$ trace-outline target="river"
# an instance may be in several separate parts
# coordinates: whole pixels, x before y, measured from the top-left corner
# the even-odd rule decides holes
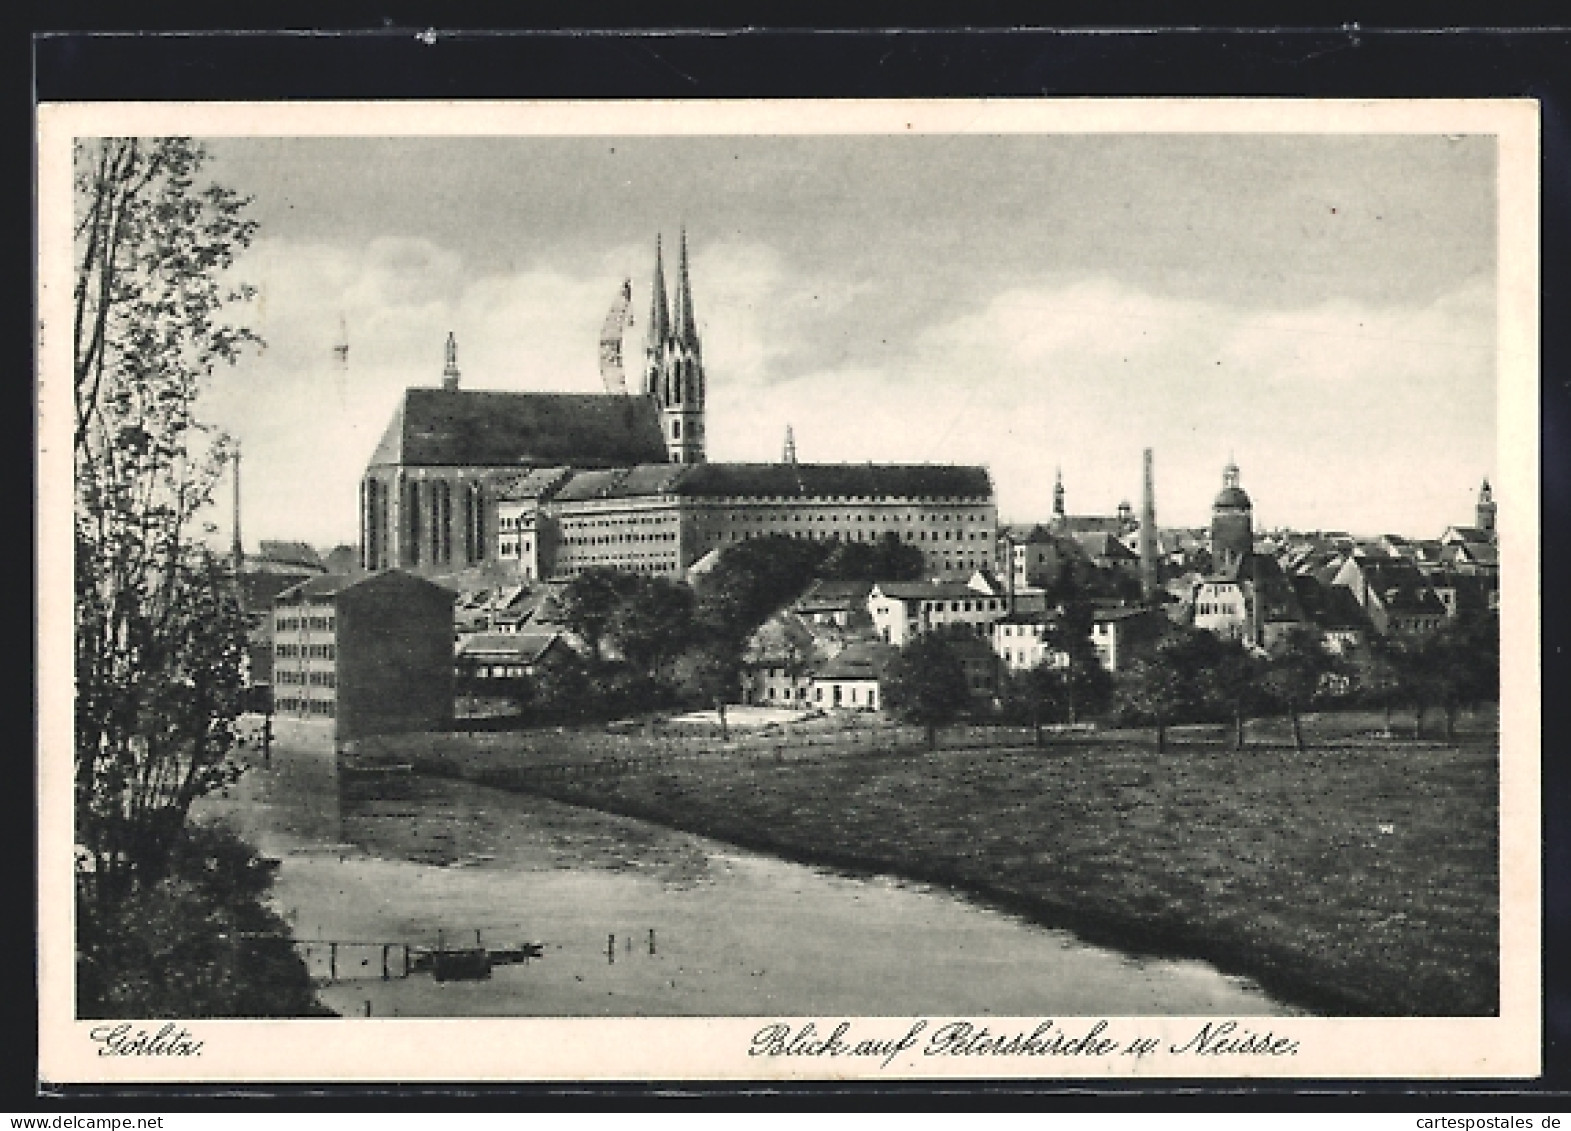
[[[202,813],[229,822],[280,864],[273,895],[318,975],[328,975],[330,940],[420,946],[482,944],[495,950],[539,940],[544,954],[528,963],[498,966],[489,980],[437,982],[425,973],[403,977],[395,949],[391,978],[383,979],[380,946],[340,946],[331,958],[338,979],[320,985],[322,1002],[345,1016],[792,1016],[1292,1014],[1248,981],[1223,975],[1205,963],[1131,958],[948,892],[886,876],[849,876],[780,860],[648,823],[462,782],[416,778],[381,799],[342,798],[317,761],[280,749],[267,766],[254,766],[224,798],[205,803]]]

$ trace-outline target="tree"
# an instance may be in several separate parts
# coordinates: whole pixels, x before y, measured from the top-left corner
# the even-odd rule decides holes
[[[1457,718],[1461,710],[1476,706],[1479,702],[1498,698],[1498,617],[1491,616],[1446,624],[1413,647],[1411,660],[1419,703],[1439,706],[1444,717],[1446,741],[1455,742]]]
[[[1189,684],[1173,652],[1159,647],[1153,654],[1135,659],[1121,674],[1116,684],[1114,697],[1116,710],[1120,717],[1135,723],[1149,723],[1155,726],[1158,754],[1165,752],[1167,726],[1181,714],[1191,698]]]
[[[1263,685],[1271,696],[1286,707],[1291,721],[1295,747],[1301,753],[1305,748],[1300,714],[1319,693],[1325,677],[1334,670],[1334,659],[1325,648],[1318,634],[1312,629],[1296,627],[1285,635],[1269,652],[1268,665],[1263,677]]]
[[[1000,696],[1006,717],[1030,723],[1033,730],[1033,741],[1036,746],[1042,746],[1042,722],[1067,717],[1067,704],[1065,700],[1067,684],[1062,672],[1047,662],[1031,668],[1009,674],[1001,681]]]
[[[621,577],[619,602],[606,627],[608,635],[628,663],[651,678],[661,679],[667,664],[685,649],[694,634],[695,599],[688,586],[663,577],[626,574]]]
[[[1245,743],[1245,725],[1248,718],[1264,705],[1266,697],[1264,685],[1265,665],[1259,657],[1238,640],[1225,640],[1213,636],[1214,648],[1198,670],[1203,698],[1225,710],[1233,722],[1234,750],[1243,750]]]
[[[1356,669],[1356,685],[1360,696],[1370,703],[1378,704],[1384,712],[1384,731],[1387,738],[1393,734],[1393,707],[1412,698],[1414,686],[1411,658],[1403,648],[1382,638],[1375,638],[1359,660]]]
[[[559,614],[562,623],[582,641],[591,664],[601,662],[603,642],[622,603],[625,576],[615,569],[597,567],[588,569],[575,576],[562,591],[559,601]]]
[[[594,688],[586,661],[575,652],[566,652],[538,670],[533,681],[533,708],[540,716],[564,721],[575,721],[584,717],[595,697]]]
[[[925,726],[928,746],[937,748],[937,727],[954,719],[969,706],[969,687],[961,659],[950,643],[937,633],[927,633],[918,636],[898,652],[889,665],[882,681],[885,706],[898,718]]]
[[[1062,657],[1061,666],[1054,669],[1060,684],[1059,700],[1066,709],[1068,723],[1078,723],[1082,716],[1103,710],[1111,699],[1112,681],[1092,640],[1093,616],[1090,602],[1071,600],[1062,604],[1060,616],[1045,627],[1044,648],[1048,654]]]
[[[802,595],[831,549],[827,543],[776,535],[739,542],[724,549],[713,569],[696,581],[700,618],[711,629],[725,633],[740,643],[780,607]]]
[[[109,903],[88,897],[80,888],[77,899],[77,1016],[85,1018],[275,1017],[332,1015],[316,1002],[308,972],[294,950],[288,925],[266,902],[278,862],[263,859],[251,847],[221,828],[193,826],[173,849],[164,875]]]
[[[730,741],[726,710],[726,703],[737,695],[742,661],[740,646],[730,635],[722,632],[710,632],[698,642],[691,652],[693,678],[699,692],[715,708],[721,730],[722,741]]]
[[[894,532],[887,532],[876,542],[843,542],[835,546],[818,570],[818,576],[826,580],[871,582],[914,581],[922,577],[925,566],[923,555],[914,545],[904,542]]]
[[[220,362],[234,362],[255,335],[220,320],[225,306],[251,297],[249,289],[227,287],[223,277],[256,231],[244,214],[248,202],[221,186],[196,184],[207,155],[188,139],[111,139],[79,142],[75,155],[74,418],[76,675],[76,835],[86,863],[78,882],[102,901],[121,896],[137,884],[156,883],[176,847],[193,800],[234,776],[227,763],[239,701],[245,633],[232,581],[202,543],[201,511],[209,504],[228,452],[227,439],[197,418],[201,386]]]

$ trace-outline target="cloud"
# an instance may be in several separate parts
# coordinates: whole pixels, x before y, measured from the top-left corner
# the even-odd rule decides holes
[[[729,391],[714,384],[711,433],[717,457],[774,459],[786,421],[792,423],[802,459],[977,462],[991,467],[1004,516],[1028,519],[1047,515],[1055,467],[1063,466],[1073,511],[1111,511],[1121,499],[1139,500],[1142,448],[1155,449],[1163,521],[1203,524],[1230,452],[1243,464],[1263,520],[1432,533],[1455,516],[1456,500],[1493,462],[1493,294],[1472,282],[1425,306],[1363,306],[1342,302],[1301,309],[1263,310],[1154,295],[1105,277],[1072,282],[1010,288],[936,323],[886,360],[817,371],[762,390]],[[1403,468],[1434,468],[1437,445],[1454,454],[1448,473],[1404,476]]]

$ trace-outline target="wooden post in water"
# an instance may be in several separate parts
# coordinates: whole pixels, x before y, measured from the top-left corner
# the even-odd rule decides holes
[[[338,944],[335,942],[330,942],[330,980],[336,981],[337,977],[337,952]]]
[[[382,979],[385,981],[390,979],[389,956],[390,944],[382,944]]]
[[[608,964],[614,964],[615,956],[615,934],[609,934],[607,948]]]
[[[648,947],[650,955],[656,955],[656,942],[655,931],[652,927],[648,933]]]

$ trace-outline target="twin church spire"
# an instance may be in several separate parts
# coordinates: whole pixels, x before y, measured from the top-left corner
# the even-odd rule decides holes
[[[668,308],[661,242],[657,235],[657,252],[652,287],[651,310],[646,340],[645,393],[656,398],[660,408],[664,436],[670,461],[683,464],[704,462],[704,422],[705,379],[690,284],[685,228],[680,235],[678,273],[674,309]]]

